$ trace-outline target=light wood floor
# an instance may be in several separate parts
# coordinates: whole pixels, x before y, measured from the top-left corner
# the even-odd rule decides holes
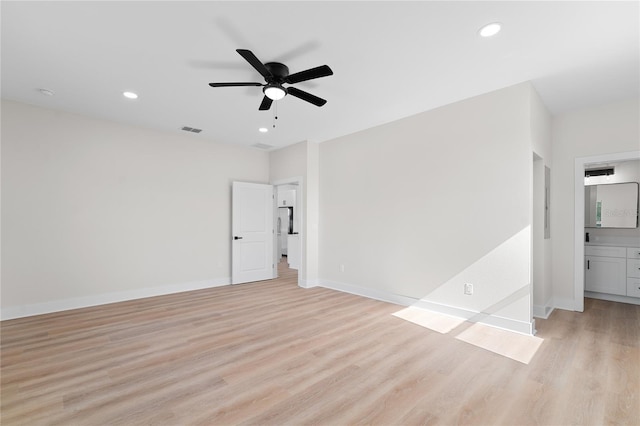
[[[248,424],[374,424],[378,425],[419,424],[545,425],[578,424],[640,424],[640,307],[588,299],[584,314],[556,310],[548,320],[537,320],[538,336],[545,340],[528,366],[455,339],[470,324],[464,324],[449,334],[440,334],[391,315],[402,307],[321,288],[301,289],[295,285],[295,274],[283,269],[281,280],[223,287],[1,322],[2,425],[200,424],[205,425]]]

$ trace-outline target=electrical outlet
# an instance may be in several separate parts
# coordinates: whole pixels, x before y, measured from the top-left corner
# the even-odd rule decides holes
[[[464,286],[464,294],[467,295],[473,295],[473,284],[471,283],[465,283]]]
[[[339,268],[340,272],[344,272],[345,271],[345,267],[344,264],[340,264]]]

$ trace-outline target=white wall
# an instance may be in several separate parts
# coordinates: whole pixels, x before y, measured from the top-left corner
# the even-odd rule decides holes
[[[311,286],[317,284],[319,275],[319,217],[320,180],[319,175],[320,153],[318,143],[308,142],[307,153],[306,197],[307,205],[306,235],[307,257],[306,285]]]
[[[306,162],[308,142],[304,141],[281,149],[269,152],[270,164],[270,181],[273,182],[296,177],[305,177],[307,172]]]
[[[2,314],[5,318],[228,283],[230,275],[230,185],[233,180],[268,182],[269,158],[266,152],[213,143],[195,135],[178,135],[157,132],[11,102],[2,101]]]
[[[533,191],[532,195],[533,199],[532,234],[532,269],[533,303],[534,315],[540,317],[545,317],[545,308],[547,301],[551,294],[546,295],[545,278],[545,262],[544,215],[544,178],[545,180],[544,160],[535,154],[533,155]]]
[[[457,307],[472,312],[487,312],[519,322],[528,322],[531,299],[519,290],[530,284],[523,276],[528,273],[531,238],[523,236],[531,224],[532,150],[546,161],[552,156],[551,199],[551,249],[544,248],[544,265],[550,265],[554,306],[573,309],[574,159],[580,157],[638,150],[640,140],[638,99],[561,115],[553,119],[551,156],[544,141],[546,119],[529,84],[511,87],[318,145],[306,142],[270,153],[212,143],[192,135],[170,135],[11,102],[2,101],[2,318],[168,292],[228,283],[230,273],[229,226],[230,181],[235,180],[265,182],[300,176],[304,177],[304,231],[308,236],[302,261],[310,263],[304,278],[309,285],[319,282],[345,289]],[[462,296],[461,282],[474,282],[477,293],[472,297]]]
[[[449,306],[464,312],[504,319],[512,328],[528,327],[531,321],[530,274],[531,238],[530,234],[532,149],[531,140],[531,85],[523,84],[480,96],[320,144],[320,283],[325,286],[394,299],[419,300],[431,306]],[[474,296],[463,296],[463,282],[474,283]]]
[[[553,255],[552,273],[554,304],[558,307],[573,309],[575,305],[574,284],[574,224],[575,162],[576,158],[634,151],[640,150],[640,112],[638,98],[555,116],[552,121],[552,147],[553,169],[551,181],[552,207],[551,227],[552,231],[552,249]]]

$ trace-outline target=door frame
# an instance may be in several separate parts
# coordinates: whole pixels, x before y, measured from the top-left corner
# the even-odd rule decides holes
[[[298,208],[299,205],[298,220],[298,231],[300,242],[300,265],[298,271],[298,286],[304,287],[304,278],[306,275],[306,234],[305,229],[306,225],[305,206],[304,183],[302,175],[288,178],[271,181],[270,183],[274,188],[274,196],[277,197],[277,187],[285,185],[297,185],[296,202]],[[277,260],[277,241],[274,237],[274,264]],[[276,201],[274,204],[274,230],[277,222],[276,214],[278,206]],[[276,267],[275,269],[274,278],[278,278],[278,272]]]
[[[535,325],[535,318],[546,318],[545,308],[547,300],[541,300],[542,305],[536,303],[537,296],[541,294],[547,299],[549,297],[544,294],[545,278],[545,262],[544,219],[544,194],[540,190],[544,191],[545,184],[544,180],[545,166],[546,168],[545,159],[536,152],[532,150],[531,209],[531,240],[530,279],[531,285],[530,306],[532,317],[532,321]]]
[[[584,312],[584,223],[585,219],[584,214],[585,193],[584,188],[584,175],[586,166],[594,163],[636,160],[640,160],[640,151],[632,151],[575,158],[574,175],[575,192],[574,205],[574,310],[580,312]]]

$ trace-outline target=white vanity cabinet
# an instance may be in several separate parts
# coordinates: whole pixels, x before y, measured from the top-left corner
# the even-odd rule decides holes
[[[593,246],[585,246],[585,291],[631,297],[640,298],[640,248],[635,247]]]
[[[627,248],[627,296],[640,298],[640,248]]]
[[[625,247],[595,246],[585,246],[585,290],[594,292],[627,296],[627,251]]]

